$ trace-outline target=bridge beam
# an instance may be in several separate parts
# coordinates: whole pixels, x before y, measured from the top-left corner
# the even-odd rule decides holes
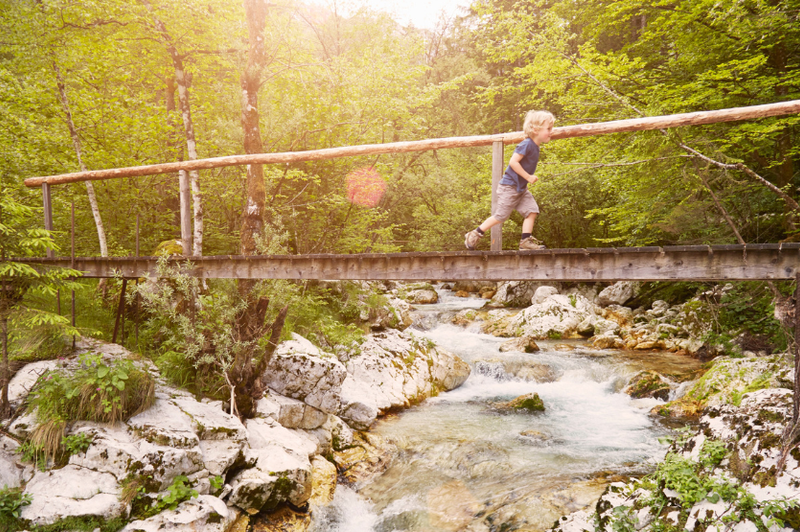
[[[575,281],[585,282],[626,280],[645,281],[679,281],[793,280],[800,271],[800,243],[714,246],[690,246],[623,248],[562,249],[526,251],[491,251],[341,255],[223,256],[189,257],[190,267],[184,267],[185,273],[201,278],[263,279],[374,280],[490,280]],[[94,258],[75,258],[75,268],[84,272],[84,277],[143,277],[156,275],[156,257]],[[23,262],[69,267],[71,258],[17,259]],[[184,264],[187,258],[171,257],[169,261]]]

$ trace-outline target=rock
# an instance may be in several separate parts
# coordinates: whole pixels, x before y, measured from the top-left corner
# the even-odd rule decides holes
[[[497,283],[491,281],[471,280],[462,280],[454,283],[453,288],[454,292],[463,291],[470,293],[479,293],[483,289],[497,290]]]
[[[266,396],[259,401],[257,405],[257,410],[260,414],[275,418],[282,426],[288,428],[297,428],[307,430],[311,430],[321,427],[327,420],[329,415],[299,400],[273,393]]]
[[[643,371],[634,376],[630,381],[624,392],[634,398],[652,398],[659,399],[664,401],[668,400],[671,389],[668,383],[664,381],[663,377],[657,373],[652,371]]]
[[[197,444],[193,447],[174,447],[159,444],[143,438],[136,437],[136,433],[123,425],[112,425],[89,422],[79,422],[72,428],[77,432],[87,432],[93,435],[92,442],[85,453],[72,455],[69,460],[70,466],[86,468],[109,474],[120,480],[129,476],[149,477],[150,484],[155,484],[158,490],[166,489],[178,475],[190,475],[200,472],[206,467],[203,449]],[[235,460],[243,446],[243,442],[234,443],[227,460],[219,457],[209,458],[211,468],[222,469],[222,465],[212,463],[213,459],[230,464]]]
[[[456,291],[455,296],[457,297],[466,298],[470,297],[470,293],[466,291],[462,290],[458,290],[460,291]]]
[[[592,319],[587,318],[577,326],[576,331],[580,336],[588,338],[595,334],[595,327],[594,323]]]
[[[337,480],[337,471],[335,465],[321,456],[316,456],[311,460],[312,470],[312,492],[309,501],[310,504],[319,505],[326,505],[332,502],[336,488]]]
[[[355,432],[352,447],[341,451],[333,453],[334,462],[340,475],[350,484],[358,486],[367,484],[378,475],[382,473],[389,467],[392,458],[396,451],[395,446],[388,443],[378,435],[365,432]]]
[[[73,465],[68,465],[61,469],[36,473],[26,487],[25,492],[33,498],[31,504],[22,508],[20,517],[35,526],[44,526],[69,517],[93,516],[108,520],[123,516],[128,512],[127,506],[119,500],[121,493],[116,477],[108,473],[99,472]]]
[[[501,344],[499,348],[500,352],[517,351],[527,353],[531,353],[539,351],[540,349],[533,338],[529,336],[523,336],[523,337],[511,339]]]
[[[360,355],[349,360],[347,366],[348,375],[342,386],[339,416],[355,428],[366,429],[380,413],[390,409],[407,407],[443,390],[450,390],[461,385],[469,375],[471,367],[459,358],[428,342],[398,331],[388,330],[382,333],[370,335],[362,345]]]
[[[59,366],[58,361],[54,360],[46,360],[29,363],[24,366],[11,378],[8,388],[8,394],[9,404],[15,409],[19,407],[22,400],[24,400],[40,376],[46,372],[56,370]]]
[[[610,333],[599,336],[595,336],[592,341],[592,347],[596,349],[623,349],[626,345],[623,339],[611,333]]]
[[[121,532],[160,532],[198,530],[205,532],[227,532],[231,526],[238,518],[240,512],[235,508],[230,508],[219,498],[209,495],[199,495],[199,496],[183,502],[174,510],[166,510],[146,520],[136,520],[126,525]]]
[[[650,340],[636,343],[633,349],[638,350],[665,350],[666,346],[663,340]]]
[[[613,305],[623,305],[637,294],[640,288],[640,283],[631,281],[619,281],[601,291],[595,300],[596,304],[602,307]]]
[[[545,411],[545,407],[540,397],[535,393],[531,394],[525,394],[507,402],[499,402],[493,403],[494,407],[500,410],[511,411],[525,411],[531,413]]]
[[[519,360],[495,359],[493,360],[480,361],[475,363],[475,371],[479,374],[489,376],[501,381],[508,380],[512,378],[541,383],[550,382],[554,382],[557,378],[557,373],[551,366],[529,360]]]
[[[435,290],[431,289],[422,289],[420,290],[415,290],[408,293],[406,299],[409,303],[416,304],[433,304],[438,302],[438,294]]]
[[[552,339],[567,338],[575,334],[578,326],[586,320],[597,320],[597,312],[598,308],[586,299],[578,295],[564,295],[554,294],[520,312],[508,321],[507,330],[513,331],[515,336],[529,335],[537,339]],[[542,291],[545,287],[541,287],[537,292]]]
[[[495,306],[506,307],[525,307],[529,305],[536,290],[542,283],[527,281],[505,281],[498,283],[496,292],[492,298],[491,304]]]
[[[0,485],[10,488],[15,488],[20,487],[25,479],[23,473],[25,468],[17,462],[16,452],[20,445],[14,440],[4,435],[0,436]]]
[[[192,448],[198,446],[199,438],[195,432],[195,424],[190,417],[186,414],[172,401],[157,397],[151,408],[129,419],[127,423],[129,428],[139,436],[151,443],[178,448]]]
[[[499,337],[515,337],[522,333],[517,326],[513,325],[514,317],[519,313],[504,309],[498,309],[489,311],[484,322],[481,326],[481,332]]]
[[[343,365],[332,356],[325,356],[310,342],[297,334],[293,334],[293,340],[281,343],[276,350],[264,375],[267,386],[281,395],[297,399],[326,413],[337,413],[340,406],[341,385],[346,376],[347,372]]]
[[[382,330],[388,328],[403,330],[410,326],[413,322],[413,318],[411,315],[411,307],[409,303],[401,299],[392,297],[388,299],[386,305],[376,308],[368,307],[365,303],[360,318],[361,320],[367,322],[371,330]]]
[[[634,314],[632,310],[623,306],[612,304],[602,309],[601,316],[605,319],[617,323],[619,327],[631,327],[634,322]]]
[[[226,502],[251,514],[276,509],[281,503],[288,502],[296,506],[303,506],[311,495],[311,465],[307,457],[301,456],[276,445],[246,450],[247,462],[255,462],[255,466],[236,473],[230,481],[231,491]]]
[[[312,517],[309,512],[299,512],[287,507],[282,507],[273,512],[258,515],[253,520],[250,532],[306,532],[311,525]]]
[[[483,507],[480,503],[472,494],[464,483],[459,480],[454,480],[427,491],[427,505],[431,526],[437,529],[456,532],[465,528]]]
[[[458,312],[452,319],[452,323],[456,325],[467,325],[474,321],[477,316],[477,312],[473,309],[465,309]]]
[[[536,290],[530,302],[535,305],[541,304],[543,302],[551,296],[558,294],[558,289],[554,287],[550,286],[539,286]]]

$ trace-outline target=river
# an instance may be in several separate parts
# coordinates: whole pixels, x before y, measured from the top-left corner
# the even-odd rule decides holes
[[[667,449],[658,439],[671,431],[647,413],[660,402],[654,399],[632,399],[621,391],[632,375],[645,368],[672,373],[689,373],[697,369],[697,361],[668,353],[634,353],[609,350],[595,351],[584,341],[541,341],[537,353],[500,352],[499,347],[506,340],[479,332],[479,321],[465,328],[450,324],[450,319],[458,310],[481,307],[486,301],[478,298],[458,298],[448,290],[439,289],[440,303],[416,307],[415,325],[409,330],[460,356],[472,366],[472,374],[459,389],[443,393],[403,412],[383,417],[371,430],[398,447],[390,469],[365,486],[338,486],[332,506],[314,509],[313,532],[451,532],[540,531],[552,526],[557,517],[593,504],[610,481],[648,471]],[[546,405],[545,413],[504,413],[492,404],[536,392]]]

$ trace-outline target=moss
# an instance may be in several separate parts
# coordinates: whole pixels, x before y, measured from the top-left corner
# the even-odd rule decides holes
[[[99,517],[93,516],[89,517],[69,517],[51,524],[37,527],[30,527],[37,532],[85,532],[90,532],[98,529],[102,532],[115,532],[123,528],[126,524],[124,519],[120,518],[115,518],[107,521]]]
[[[529,412],[541,412],[545,411],[545,407],[540,397],[536,393],[525,395],[513,401],[511,405],[515,410],[525,410]]]

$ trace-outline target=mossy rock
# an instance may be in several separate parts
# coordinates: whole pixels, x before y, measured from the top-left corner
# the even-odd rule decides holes
[[[525,411],[530,413],[543,412],[546,410],[543,402],[537,393],[532,394],[525,394],[507,402],[499,402],[492,405],[496,408],[503,411],[512,411],[516,412],[521,411]]]
[[[182,244],[180,240],[168,240],[162,242],[157,246],[153,252],[152,256],[173,255],[183,255],[183,251]]]
[[[654,398],[666,401],[669,397],[670,387],[657,372],[649,371],[644,371],[634,376],[625,390],[625,393],[629,395],[633,398]]]

